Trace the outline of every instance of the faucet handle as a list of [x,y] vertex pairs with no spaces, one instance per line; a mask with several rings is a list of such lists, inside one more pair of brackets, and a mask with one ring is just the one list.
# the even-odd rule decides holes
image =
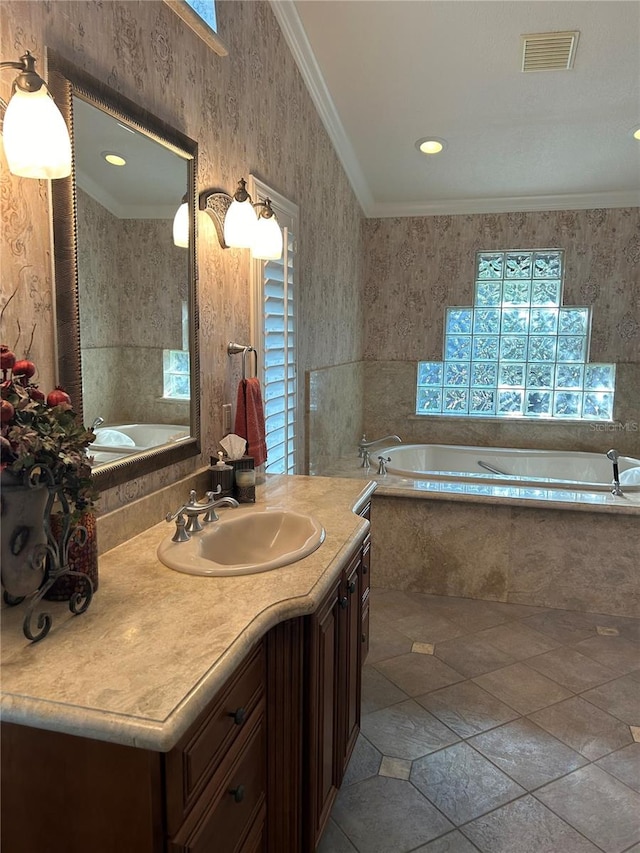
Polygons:
[[378,456],[379,465],[378,470],[378,475],[387,475],[386,464],[391,461],[391,457]]
[[[182,542],[189,541],[190,535],[186,529],[186,516],[180,513],[176,517],[176,530],[171,540],[175,542]],[[168,515],[167,520],[171,520]]]

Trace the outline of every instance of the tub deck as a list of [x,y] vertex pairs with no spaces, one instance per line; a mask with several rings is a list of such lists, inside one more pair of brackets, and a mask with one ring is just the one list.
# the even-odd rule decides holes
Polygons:
[[395,476],[376,476],[376,468],[362,469],[354,453],[349,459],[343,459],[324,474],[377,481],[377,488],[372,501],[372,538],[376,584],[394,589],[625,616],[640,617],[640,496],[637,492],[620,499],[610,494],[471,483],[436,482]]

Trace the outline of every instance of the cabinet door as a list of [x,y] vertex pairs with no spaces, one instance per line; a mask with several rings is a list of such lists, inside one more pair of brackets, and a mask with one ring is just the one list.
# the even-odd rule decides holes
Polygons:
[[369,620],[370,598],[371,572],[371,538],[368,534],[364,542],[362,552],[361,583],[361,602],[362,618],[361,641],[361,656],[360,665],[364,665],[369,649]]
[[307,832],[307,844],[305,849],[314,850],[328,818],[337,791],[336,766],[338,703],[340,697],[338,683],[338,623],[340,583],[335,583],[316,612],[307,619],[307,667],[305,709],[307,751],[305,775],[308,780],[307,809],[305,824]]
[[339,708],[341,712],[340,741],[337,755],[338,767],[338,784],[342,781],[346,768],[356,742],[360,726],[361,682],[360,676],[361,658],[361,602],[360,591],[361,557],[359,552],[345,570],[343,586],[344,594],[340,601],[341,606],[346,602],[346,606],[341,607],[339,630],[339,677],[340,681]]

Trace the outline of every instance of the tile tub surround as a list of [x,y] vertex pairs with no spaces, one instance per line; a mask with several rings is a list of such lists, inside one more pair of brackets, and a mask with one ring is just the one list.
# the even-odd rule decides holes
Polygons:
[[[631,680],[636,684],[635,721],[640,713],[640,620],[569,612],[384,589],[374,586],[371,592],[371,653],[363,670],[363,712],[361,733],[317,853],[573,853],[636,853],[640,847],[640,746],[623,717],[628,713],[623,698]],[[453,684],[424,688],[430,655],[406,652],[418,643],[432,642],[434,658],[454,669],[474,644],[485,650],[486,674],[468,677],[460,668]],[[571,660],[575,681],[566,685],[563,670],[551,667],[547,658]],[[606,708],[592,703],[594,680],[600,689],[597,699],[612,694]],[[629,673],[630,649],[619,646],[620,636],[635,649],[635,668]],[[519,662],[505,665],[499,654],[511,650]],[[495,656],[486,654],[488,642],[494,645]],[[625,690],[617,689],[624,671]]]
[[541,490],[422,481],[391,475],[377,476],[374,464],[369,470],[360,467],[355,447],[351,456],[336,461],[329,471],[337,476],[376,480],[377,487],[372,505],[372,541],[376,556],[376,581],[388,587],[436,594],[627,616],[640,616],[640,497],[636,494],[620,499],[611,495],[563,490]]
[[156,559],[156,545],[172,531],[164,521],[100,556],[100,590],[87,613],[74,618],[62,604],[47,603],[55,622],[45,641],[32,645],[22,635],[23,607],[2,609],[2,720],[102,740],[161,751],[169,750],[235,669],[256,640],[278,622],[314,611],[357,541],[364,535],[369,524],[351,511],[368,500],[375,485],[346,480],[272,475],[257,490],[257,504],[288,507],[314,515],[324,526],[327,538],[318,550],[297,563],[270,572],[233,578],[194,577],[167,569]]
[[[640,446],[639,388],[640,384],[640,326],[638,310],[638,260],[640,256],[640,207],[632,208],[525,212],[374,219],[366,220],[363,226],[365,315],[365,391],[363,423],[373,436],[397,432],[408,442],[509,446],[535,446],[545,449],[605,450],[620,443],[620,452],[633,456]],[[472,305],[475,281],[475,252],[500,250],[556,248],[565,249],[564,305],[592,307],[590,361],[618,364],[614,418],[621,423],[611,433],[592,428],[606,424],[541,422],[529,419],[506,421],[498,427],[493,419],[415,417],[416,361],[442,359],[445,307]]]

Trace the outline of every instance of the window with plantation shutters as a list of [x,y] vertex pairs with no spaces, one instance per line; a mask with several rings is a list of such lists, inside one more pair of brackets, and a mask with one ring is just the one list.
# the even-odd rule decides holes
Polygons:
[[266,472],[292,474],[298,471],[298,455],[299,395],[296,354],[295,269],[296,241],[295,236],[297,207],[254,178],[249,185],[254,201],[269,197],[283,232],[284,243],[283,254],[280,260],[252,261],[254,306],[254,324],[253,335],[258,353],[259,371],[264,405],[267,452]]

